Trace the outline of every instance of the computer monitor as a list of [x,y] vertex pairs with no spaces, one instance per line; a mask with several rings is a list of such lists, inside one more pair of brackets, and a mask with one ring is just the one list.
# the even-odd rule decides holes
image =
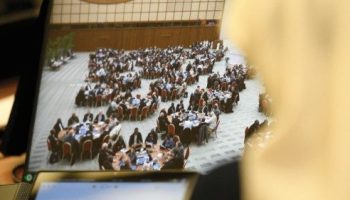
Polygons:
[[[32,121],[31,137],[26,164],[27,170],[24,180],[28,181],[32,180],[32,175],[39,171],[96,171],[100,170],[123,171],[155,171],[171,169],[193,171],[204,173],[215,167],[239,158],[243,150],[244,129],[257,119],[264,119],[263,115],[257,114],[259,85],[256,81],[251,81],[248,85],[256,88],[244,94],[248,68],[243,57],[229,41],[223,41],[227,48],[221,42],[215,43],[205,36],[190,38],[185,37],[187,44],[177,43],[169,40],[167,44],[163,44],[165,35],[151,34],[152,37],[162,37],[162,43],[157,44],[157,38],[153,39],[154,45],[143,48],[142,37],[134,36],[150,29],[154,31],[173,28],[177,25],[154,22],[133,23],[123,22],[65,23],[63,19],[66,15],[62,15],[58,24],[52,19],[61,13],[51,8],[66,8],[52,0],[50,8],[46,33],[47,38],[43,51],[35,111]],[[131,41],[133,46],[140,44],[137,48],[129,49],[126,43]],[[130,38],[126,41],[116,42],[116,38]],[[244,101],[251,99],[248,103],[240,105],[240,96]],[[100,41],[93,49],[89,50],[95,41]],[[199,28],[207,24],[193,24]],[[113,37],[105,36],[113,32]]]

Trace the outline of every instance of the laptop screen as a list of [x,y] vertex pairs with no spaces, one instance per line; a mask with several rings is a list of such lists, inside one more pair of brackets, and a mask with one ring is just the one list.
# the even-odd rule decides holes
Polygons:
[[40,172],[34,184],[30,197],[30,199],[36,200],[53,199],[57,200],[96,199],[136,199],[152,199],[156,200],[167,199],[172,199],[176,200],[181,199],[185,200],[190,199],[197,177],[196,173],[176,173],[172,172],[164,174],[156,173],[144,173],[136,175],[133,173],[124,173],[122,172],[117,174],[108,172],[104,173],[92,172],[71,172],[68,174],[64,172],[50,173]]
[[248,80],[249,69],[243,57],[230,40],[219,40],[220,25],[218,20],[212,19],[210,24],[200,23],[199,17],[193,20],[181,20],[181,23],[171,23],[149,17],[145,20],[136,17],[141,14],[130,9],[130,5],[143,8],[146,4],[134,1],[116,4],[95,4],[82,1],[67,4],[54,0],[47,29],[47,41],[44,49],[43,62],[37,96],[35,115],[33,121],[32,138],[27,163],[27,173],[33,173],[43,170],[55,171],[88,170],[142,171],[153,170],[189,170],[205,173],[219,165],[232,161],[240,157],[244,146],[244,130],[257,119],[263,121],[266,117],[258,111],[259,93],[262,89],[260,82],[254,79]]
[[37,200],[56,199],[74,200],[79,199],[93,200],[98,199],[113,200],[117,196],[121,199],[139,199],[139,198],[159,200],[164,199],[175,200],[184,199],[188,183],[184,180],[177,180],[169,182],[165,182],[109,182],[50,182],[42,183],[35,199]]

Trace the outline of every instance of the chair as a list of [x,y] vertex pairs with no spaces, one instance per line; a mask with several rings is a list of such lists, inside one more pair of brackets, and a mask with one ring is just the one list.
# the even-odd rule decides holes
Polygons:
[[142,83],[140,78],[137,82],[137,87],[140,88],[141,88],[141,83]]
[[173,124],[169,124],[167,128],[168,130],[168,134],[171,135],[175,135],[176,133],[175,129],[175,125]]
[[133,82],[133,87],[134,89],[138,88],[138,82],[139,81],[135,80]]
[[72,150],[72,147],[70,143],[66,142],[63,144],[62,151],[62,160],[68,156],[70,157],[70,163],[72,163],[73,158],[74,154]]
[[82,147],[81,156],[81,160],[83,160],[83,156],[85,153],[89,153],[91,161],[92,159],[92,140],[87,140],[83,142]]
[[167,101],[167,90],[165,89],[164,88],[161,92],[161,101],[163,102]]
[[149,111],[150,114],[154,114],[157,108],[157,106],[155,102],[151,107]]
[[130,112],[129,119],[129,120],[133,119],[137,120],[138,113],[138,109],[135,107],[133,107]]
[[186,164],[187,164],[190,153],[190,149],[191,148],[187,147],[184,152],[184,164],[183,168],[185,168]]
[[124,112],[122,107],[118,107],[117,110],[118,108],[118,114],[117,117],[119,121],[120,119],[120,121],[124,119]]
[[218,120],[216,124],[216,125],[212,131],[213,134],[214,132],[217,139],[217,130],[220,123],[220,120]]
[[177,100],[177,89],[174,89],[172,92],[171,96],[171,100],[174,101],[176,98]]
[[222,92],[223,91],[226,91],[228,88],[227,82],[222,82],[220,87],[221,87]]
[[199,109],[203,108],[204,104],[204,99],[202,98],[200,98],[198,103]]
[[142,120],[148,117],[149,108],[150,107],[146,106],[144,107],[143,107],[141,112],[140,119],[141,120]]

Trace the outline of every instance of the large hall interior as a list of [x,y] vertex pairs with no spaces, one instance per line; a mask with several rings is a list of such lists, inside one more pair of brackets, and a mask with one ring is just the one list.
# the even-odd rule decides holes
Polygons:
[[216,167],[241,158],[244,149],[258,141],[258,148],[263,148],[265,142],[274,136],[270,133],[256,138],[250,142],[245,139],[258,129],[266,127],[270,122],[269,105],[271,101],[258,74],[246,60],[244,55],[228,36],[230,21],[229,17],[231,0],[135,0],[128,1],[107,0],[54,0],[45,50],[45,66],[42,72],[30,156],[29,170],[34,171],[39,169],[56,170],[149,170],[183,169],[205,173]]

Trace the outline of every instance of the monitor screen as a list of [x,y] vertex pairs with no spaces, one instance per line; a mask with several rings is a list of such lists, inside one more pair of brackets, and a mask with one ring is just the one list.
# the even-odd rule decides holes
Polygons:
[[48,199],[57,200],[90,200],[101,199],[108,200],[120,199],[146,199],[161,200],[165,199],[174,200],[185,199],[185,195],[187,190],[188,184],[185,180],[175,180],[168,182],[94,182],[46,182],[41,184],[37,193],[36,200],[44,200]]
[[56,200],[103,199],[149,199],[159,200],[163,199],[186,200],[191,198],[194,186],[198,177],[198,174],[185,172],[171,172],[167,173],[149,172],[134,174],[136,173],[120,172],[92,172],[40,172],[36,178],[30,195],[30,199],[34,200],[52,199]]
[[[153,4],[133,1],[109,5],[87,3],[82,1],[74,4],[54,1],[47,32],[48,39],[45,46],[36,106],[28,164],[28,172],[36,172],[42,170],[99,170],[130,171],[189,170],[204,173],[218,166],[239,158],[244,148],[244,130],[256,120],[263,121],[267,117],[258,111],[259,103],[259,93],[264,89],[259,80],[250,76],[250,68],[246,63],[244,57],[230,40],[220,40],[219,20],[211,19],[210,24],[202,23],[199,19],[178,21],[173,17],[173,24],[160,19],[152,19],[147,11],[147,21],[137,17],[142,11],[129,10],[130,5],[142,8]],[[150,12],[162,15],[159,11],[152,8]],[[99,18],[103,15],[108,18]]]

